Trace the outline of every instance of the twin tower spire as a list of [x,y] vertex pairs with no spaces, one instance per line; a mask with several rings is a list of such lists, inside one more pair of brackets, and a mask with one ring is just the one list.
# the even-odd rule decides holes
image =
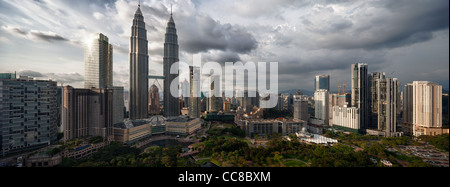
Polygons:
[[[149,77],[149,62],[148,47],[147,32],[143,15],[140,9],[141,3],[139,0],[138,8],[134,16],[130,41],[130,80],[129,101],[130,119],[132,120],[148,118],[148,95],[149,87],[148,83]],[[172,15],[172,6],[171,9],[171,15],[167,27],[165,36],[163,66],[164,64],[164,69],[163,73],[165,78],[164,81],[164,116],[166,117],[179,116],[179,107],[178,98],[173,97],[170,93],[170,84],[176,77],[176,75],[170,75],[170,68],[172,64],[179,61],[179,53],[178,38],[174,21]]]

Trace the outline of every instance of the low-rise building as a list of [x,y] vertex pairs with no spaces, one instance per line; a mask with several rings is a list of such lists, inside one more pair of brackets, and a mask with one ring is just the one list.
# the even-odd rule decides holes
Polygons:
[[177,135],[186,136],[192,134],[201,128],[201,123],[200,118],[179,117],[174,117],[176,118],[170,118],[165,121],[166,129],[167,134]]
[[361,129],[360,122],[359,117],[360,119],[360,109],[355,107],[344,107],[334,106],[333,109],[333,115],[332,113],[333,119],[333,123],[332,127],[338,129],[355,133],[360,133]]
[[155,134],[162,134],[166,133],[165,118],[161,116],[154,116],[151,118],[139,120],[126,120],[126,121],[114,124],[114,137],[115,141],[121,142],[127,144],[131,144],[142,140],[150,137]]
[[268,119],[270,120],[262,119],[251,119],[251,118],[243,121],[245,131],[247,136],[257,135],[262,136],[267,135],[271,135],[274,133],[278,133],[282,135],[283,136],[287,136],[290,134],[294,134],[298,132],[302,131],[303,128],[306,128],[307,124],[307,122],[301,120],[291,121],[293,120],[279,119]]

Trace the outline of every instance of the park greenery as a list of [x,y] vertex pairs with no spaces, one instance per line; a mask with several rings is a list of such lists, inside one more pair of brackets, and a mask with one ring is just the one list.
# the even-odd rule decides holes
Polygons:
[[113,142],[109,145],[104,148],[93,154],[90,158],[78,160],[68,158],[64,158],[60,166],[63,167],[174,167],[178,166],[180,167],[184,166],[186,167],[193,166],[187,158],[180,158],[181,149],[181,145],[166,148],[160,147],[151,147],[143,151],[137,148],[127,146],[123,146],[121,143]]
[[[208,137],[193,145],[193,149],[200,152],[194,157],[181,157],[182,152],[182,146],[161,147],[155,146],[143,150],[114,142],[85,159],[77,160],[64,158],[61,167],[197,167],[208,162],[223,167],[386,167],[381,161],[386,160],[392,163],[392,167],[430,167],[431,165],[414,156],[407,156],[396,152],[388,151],[399,146],[410,145],[418,145],[417,141],[409,137],[399,137],[385,138],[374,136],[328,131],[324,135],[328,137],[338,139],[339,143],[332,146],[319,145],[302,142],[293,136],[290,137],[291,141],[287,140],[279,134],[274,134],[260,138],[265,140],[263,145],[254,144],[245,137],[245,132],[231,123],[214,122],[207,132]],[[437,147],[448,150],[448,135],[431,137],[421,137],[421,141],[426,141]],[[76,141],[68,141],[66,147],[72,147],[80,143]],[[101,138],[93,137],[88,142],[98,142]],[[55,149],[48,153],[55,154],[61,150]]]
[[449,134],[442,134],[444,135],[428,136],[424,136],[424,135],[419,137],[420,140],[424,142],[428,142],[430,144],[434,146],[438,149],[442,150],[446,152],[449,152]]

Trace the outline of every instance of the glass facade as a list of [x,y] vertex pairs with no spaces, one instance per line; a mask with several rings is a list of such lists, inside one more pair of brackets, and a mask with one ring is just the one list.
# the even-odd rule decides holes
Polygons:
[[329,91],[330,91],[330,76],[328,75],[317,75],[315,78],[315,91],[323,89]]
[[85,88],[92,88],[90,87],[100,88],[113,87],[113,47],[109,44],[108,39],[106,36],[100,33],[96,38],[92,40],[85,44],[84,58],[85,60]]

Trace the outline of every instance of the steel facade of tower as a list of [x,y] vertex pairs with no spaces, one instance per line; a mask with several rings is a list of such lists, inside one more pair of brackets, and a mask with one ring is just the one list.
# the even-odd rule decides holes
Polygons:
[[130,39],[130,86],[129,95],[130,93],[129,101],[130,119],[140,119],[147,118],[148,114],[148,75],[149,63],[148,48],[147,31],[145,25],[144,18],[139,6],[135,14],[133,21],[131,38]]
[[164,50],[164,56],[163,60],[164,74],[165,79],[164,82],[164,117],[170,117],[179,116],[180,112],[179,105],[179,101],[178,97],[173,97],[170,91],[170,86],[175,78],[177,77],[177,74],[170,74],[170,69],[174,63],[179,62],[179,49],[177,32],[174,21],[172,15],[171,15],[170,19],[167,25],[165,37]]

